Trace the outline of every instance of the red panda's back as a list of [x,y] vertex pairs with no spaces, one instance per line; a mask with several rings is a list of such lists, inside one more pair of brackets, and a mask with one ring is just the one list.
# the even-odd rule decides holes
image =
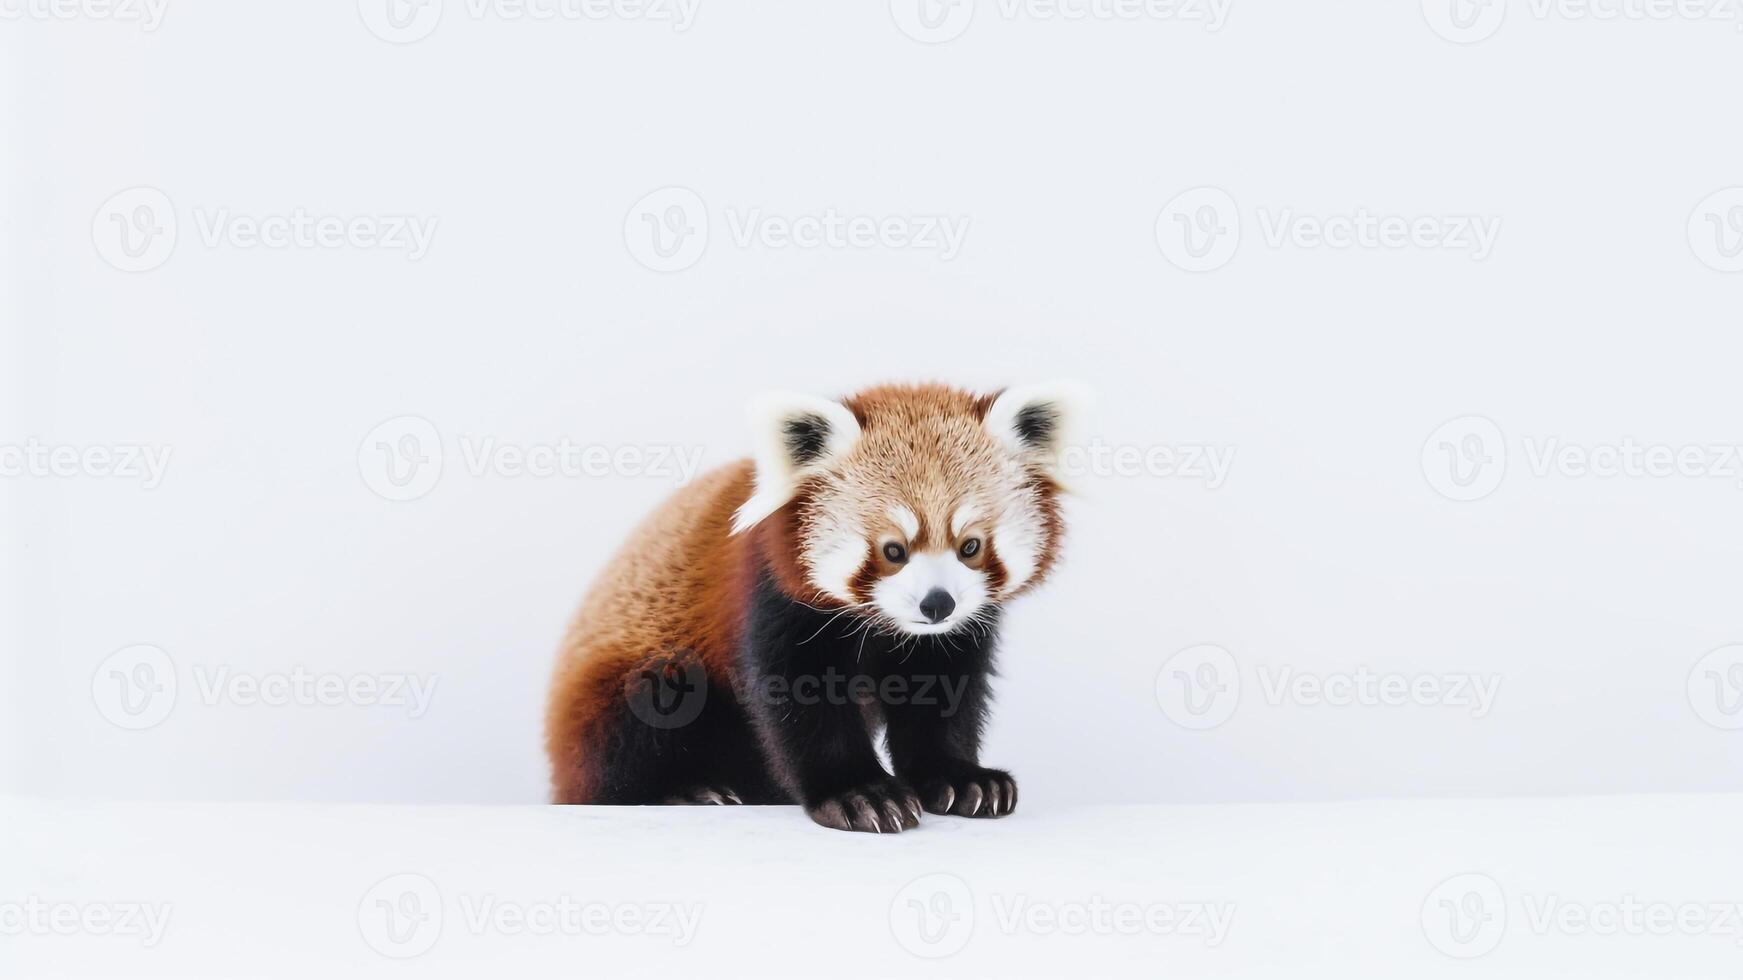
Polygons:
[[625,675],[652,656],[698,655],[714,679],[723,683],[742,625],[751,574],[748,537],[730,535],[732,513],[752,494],[753,468],[747,459],[710,471],[674,493],[634,529],[594,583],[567,632],[559,652],[546,719],[546,742],[556,776],[556,802],[582,802],[590,763],[580,752],[593,726],[623,694]]

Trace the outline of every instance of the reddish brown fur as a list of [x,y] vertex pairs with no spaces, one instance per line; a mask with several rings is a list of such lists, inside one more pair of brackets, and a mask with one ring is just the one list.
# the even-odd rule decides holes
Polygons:
[[750,494],[753,468],[747,460],[710,472],[676,492],[634,530],[583,603],[564,640],[553,681],[546,722],[547,751],[552,762],[556,802],[587,803],[594,781],[593,763],[584,748],[601,743],[597,725],[623,697],[625,678],[648,657],[688,650],[699,656],[712,679],[723,682],[742,627],[745,602],[753,574],[753,537],[728,535],[732,513]]
[[[674,493],[632,532],[586,597],[561,645],[546,715],[546,748],[553,767],[553,797],[558,803],[587,803],[596,789],[600,760],[589,755],[610,736],[602,728],[625,696],[625,683],[647,659],[691,650],[701,659],[712,682],[728,688],[750,591],[762,567],[788,597],[819,606],[841,605],[810,582],[799,545],[813,486],[802,486],[793,500],[745,534],[730,534],[733,513],[753,492],[753,466],[747,459],[714,470]],[[913,434],[928,431],[914,420],[940,415],[983,417],[992,399],[940,386],[879,386],[843,401],[865,427],[865,438],[917,454],[939,450]],[[1040,498],[1045,534],[1035,573],[1018,594],[1042,580],[1052,565],[1062,526],[1053,482],[1037,472],[1033,485]],[[984,559],[990,580],[1001,589],[1006,575],[995,540],[988,542]],[[863,595],[880,572],[868,545],[867,562],[854,586]],[[950,534],[922,523],[921,535]]]

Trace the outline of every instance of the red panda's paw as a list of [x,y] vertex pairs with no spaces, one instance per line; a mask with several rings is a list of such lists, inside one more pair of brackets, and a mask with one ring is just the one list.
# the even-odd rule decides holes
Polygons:
[[917,826],[922,810],[919,799],[912,790],[894,779],[884,779],[845,791],[806,809],[807,814],[818,824],[837,830],[879,833],[897,833]]
[[940,777],[921,783],[921,794],[927,812],[970,817],[1002,817],[1014,811],[1018,797],[1016,780],[1006,771],[972,766],[950,777]]
[[735,791],[726,786],[703,786],[693,788],[684,793],[668,798],[664,801],[666,805],[741,805],[743,801]]

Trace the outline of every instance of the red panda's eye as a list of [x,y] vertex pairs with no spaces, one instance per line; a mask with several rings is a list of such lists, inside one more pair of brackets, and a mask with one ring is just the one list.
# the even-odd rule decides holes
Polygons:
[[962,558],[966,559],[974,557],[979,551],[981,546],[981,542],[979,538],[972,537],[963,541],[959,548],[959,552]]
[[906,561],[907,557],[906,549],[900,544],[893,542],[883,545],[883,553],[886,559],[892,563],[900,564]]

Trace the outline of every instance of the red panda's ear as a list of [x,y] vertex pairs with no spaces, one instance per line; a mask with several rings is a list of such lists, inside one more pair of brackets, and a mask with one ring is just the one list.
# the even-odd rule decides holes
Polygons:
[[1013,452],[1041,467],[1055,482],[1064,487],[1069,485],[1063,455],[1067,449],[1080,444],[1079,432],[1090,398],[1087,389],[1075,383],[1063,381],[1010,388],[1000,393],[986,410],[983,423],[989,433]]
[[757,397],[750,406],[749,416],[755,442],[755,492],[735,513],[731,532],[735,534],[752,527],[790,501],[806,477],[825,468],[852,447],[860,436],[860,426],[854,414],[841,403],[798,393],[774,392]]

